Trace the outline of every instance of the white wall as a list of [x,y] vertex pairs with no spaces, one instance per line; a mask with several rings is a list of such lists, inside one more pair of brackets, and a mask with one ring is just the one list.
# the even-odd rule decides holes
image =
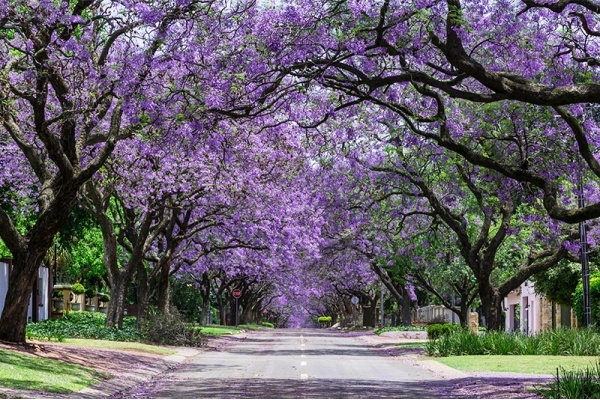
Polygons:
[[6,294],[8,290],[8,279],[9,267],[7,263],[0,262],[0,315],[1,315],[4,305]]
[[49,312],[51,309],[51,305],[48,300],[49,294],[49,272],[48,268],[40,267],[38,271],[38,304],[42,304],[38,308],[38,321],[42,321],[49,318]]
[[[541,332],[540,320],[541,308],[541,296],[537,295],[534,290],[533,284],[528,281],[521,285],[520,290],[516,290],[510,293],[504,300],[504,306],[506,314],[506,330],[511,332],[515,330],[530,334]],[[518,303],[520,306],[520,326],[515,327],[515,322],[513,313],[513,309]]]

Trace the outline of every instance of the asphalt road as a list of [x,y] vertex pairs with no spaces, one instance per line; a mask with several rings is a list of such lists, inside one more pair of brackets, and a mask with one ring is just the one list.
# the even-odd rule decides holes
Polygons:
[[182,367],[168,374],[155,389],[152,396],[158,398],[432,398],[435,394],[426,387],[435,379],[426,369],[404,363],[392,357],[383,357],[362,341],[352,335],[322,330],[266,330],[254,333],[245,339],[237,341],[222,351],[203,352]]

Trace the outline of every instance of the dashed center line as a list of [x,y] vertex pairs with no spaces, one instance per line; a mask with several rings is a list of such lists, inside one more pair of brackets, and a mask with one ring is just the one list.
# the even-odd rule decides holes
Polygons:
[[301,362],[301,366],[306,366],[307,364],[307,362]]
[[301,380],[305,380],[308,379],[308,374],[301,374],[300,377]]

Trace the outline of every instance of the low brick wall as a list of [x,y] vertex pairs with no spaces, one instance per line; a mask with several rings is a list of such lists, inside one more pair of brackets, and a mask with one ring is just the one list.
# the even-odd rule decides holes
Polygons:
[[427,340],[427,332],[423,331],[390,331],[388,332],[384,332],[379,335],[382,337],[395,338],[408,339]]

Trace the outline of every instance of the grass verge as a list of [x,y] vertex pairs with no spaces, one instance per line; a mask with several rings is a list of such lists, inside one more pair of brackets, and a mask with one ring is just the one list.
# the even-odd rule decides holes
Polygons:
[[396,344],[396,347],[403,348],[425,348],[427,342],[410,342],[408,343],[402,343]]
[[132,351],[155,355],[166,356],[171,355],[176,353],[176,351],[168,348],[135,342],[124,342],[103,340],[83,339],[65,339],[63,343],[65,344],[90,348],[98,348],[110,350],[127,351]]
[[189,329],[200,330],[202,334],[207,335],[214,336],[218,336],[232,334],[243,333],[245,329],[228,326],[224,326],[210,325],[208,326],[194,326]]
[[244,325],[240,325],[237,327],[247,330],[257,330],[272,329],[272,327],[258,324],[242,324]]
[[599,357],[585,356],[529,356],[495,355],[480,355],[478,356],[455,356],[435,358],[435,360],[448,366],[462,371],[473,372],[481,372],[485,371],[496,372],[504,372],[527,373],[556,375],[556,369],[560,367],[567,371],[584,368],[591,365],[597,361]]
[[79,365],[26,355],[10,351],[0,350],[0,386],[11,388],[59,393],[67,393],[76,392],[111,376]]

